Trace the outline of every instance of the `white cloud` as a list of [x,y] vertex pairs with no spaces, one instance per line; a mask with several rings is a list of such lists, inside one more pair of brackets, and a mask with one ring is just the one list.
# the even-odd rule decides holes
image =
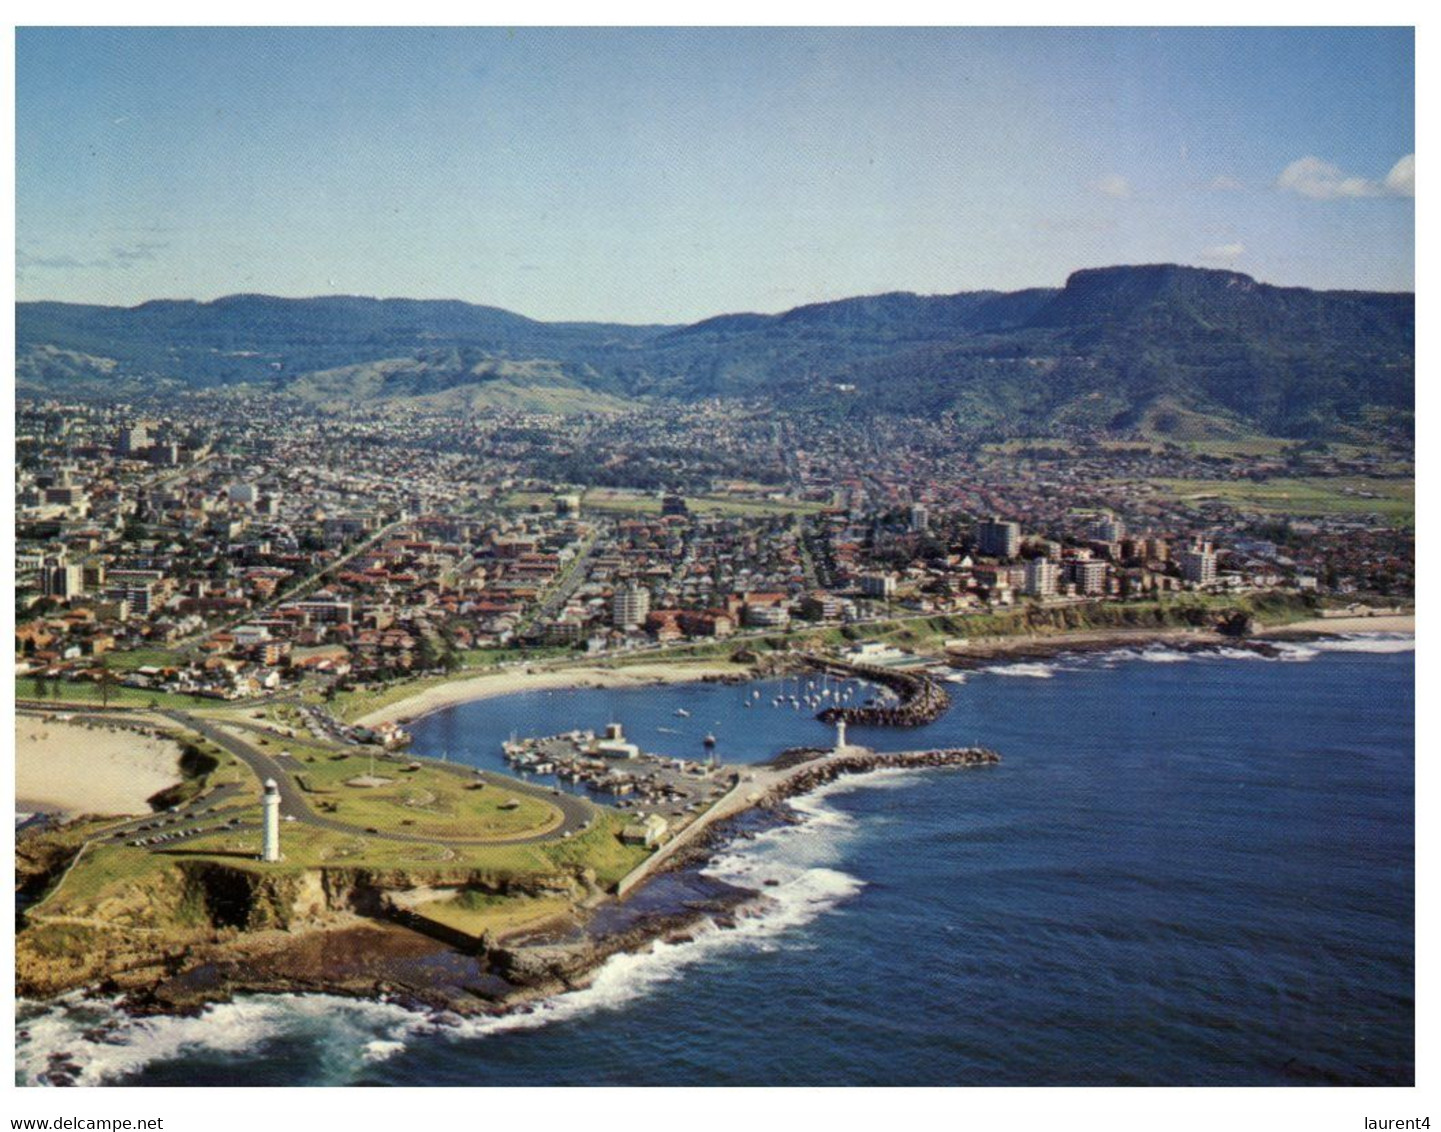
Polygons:
[[1246,186],[1236,178],[1226,174],[1220,174],[1211,180],[1208,187],[1213,191],[1240,191]]
[[1238,260],[1245,253],[1245,245],[1237,240],[1236,242],[1212,246],[1203,250],[1201,259],[1211,262],[1230,264]]
[[1276,187],[1283,191],[1294,192],[1312,199],[1325,200],[1386,196],[1414,196],[1414,154],[1399,160],[1383,182],[1348,174],[1335,165],[1309,155],[1290,163],[1277,178]]
[[1384,183],[1385,188],[1392,194],[1397,196],[1414,197],[1414,154],[1408,154],[1397,161],[1386,177]]
[[1093,183],[1092,187],[1103,195],[1118,199],[1128,199],[1131,194],[1131,188],[1128,181],[1122,176],[1115,174],[1110,174]]

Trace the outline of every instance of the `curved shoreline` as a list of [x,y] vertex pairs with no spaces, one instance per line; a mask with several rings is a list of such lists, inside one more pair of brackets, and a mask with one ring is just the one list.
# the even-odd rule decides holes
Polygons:
[[420,690],[392,703],[372,710],[354,719],[357,725],[373,727],[382,722],[410,723],[438,711],[472,702],[527,692],[566,690],[578,688],[625,688],[696,682],[729,677],[746,677],[752,674],[750,666],[729,662],[708,662],[648,663],[616,668],[583,665],[569,668],[493,672],[459,679]]
[[[361,998],[387,998],[427,1009],[498,1016],[528,1009],[538,1002],[587,986],[607,959],[619,953],[643,950],[658,940],[683,941],[706,919],[725,927],[766,895],[746,888],[713,895],[704,907],[676,898],[671,888],[678,876],[722,850],[737,833],[729,817],[772,808],[781,798],[803,794],[825,783],[807,779],[815,771],[840,771],[850,760],[843,754],[831,766],[820,760],[795,765],[808,767],[773,795],[765,786],[781,786],[787,775],[765,776],[745,793],[755,792],[732,814],[722,816],[646,879],[646,887],[667,876],[666,886],[657,894],[665,907],[640,914],[620,929],[589,937],[583,950],[548,946],[498,945],[484,957],[511,982],[507,990],[478,998],[469,986],[462,1002],[447,997],[453,988],[377,977],[369,963],[383,964],[407,947],[402,930],[392,925],[353,921],[303,930],[285,939],[251,939],[249,948],[209,955],[209,964],[224,964],[228,975],[202,993],[167,994],[162,984],[132,985],[133,996],[126,1007],[139,1012],[191,1013],[243,993],[332,993]],[[1379,617],[1356,619],[1335,618],[1281,626],[1253,635],[1262,639],[1322,639],[1354,634],[1414,634],[1414,618]],[[303,954],[325,940],[343,952],[355,940],[357,969],[349,974],[304,966]],[[1110,647],[1134,645],[1144,640],[1175,640],[1176,634],[1131,634],[1106,634]],[[1044,643],[1060,649],[1077,647],[1076,634],[1045,637]],[[670,682],[705,679],[701,673],[672,671]],[[884,760],[857,766],[857,773],[899,764]],[[657,682],[647,674],[641,680],[623,679],[610,686],[630,686]],[[549,674],[568,678],[566,687],[580,674],[574,670]],[[1184,635],[1199,644],[1203,634]],[[1220,643],[1235,644],[1234,638],[1217,638]],[[370,941],[368,948],[358,947],[362,937]],[[506,694],[492,685],[489,695]],[[944,752],[912,752],[927,757]],[[1020,646],[1036,648],[1034,639]]]
[[17,712],[15,718],[15,790],[17,807],[32,812],[44,812],[72,817],[84,814],[141,815],[150,813],[149,799],[183,780],[181,744],[156,734],[156,727],[138,722],[127,727],[112,721],[100,723],[52,718],[54,713]]
[[[617,667],[595,664],[553,669],[509,670],[464,677],[420,690],[355,718],[357,724],[371,727],[386,721],[410,723],[438,711],[476,701],[525,692],[567,690],[579,688],[626,688],[687,683],[726,678],[757,678],[755,665],[724,661],[655,661]],[[1208,630],[1167,628],[1094,630],[975,638],[956,650],[941,650],[934,659],[944,663],[948,655],[978,661],[1023,655],[1040,655],[1080,648],[1090,651],[1141,644],[1187,641],[1232,644],[1236,639]],[[1397,633],[1415,635],[1415,614],[1388,614],[1311,619],[1280,625],[1259,627],[1247,636],[1262,639],[1305,639],[1352,633]]]

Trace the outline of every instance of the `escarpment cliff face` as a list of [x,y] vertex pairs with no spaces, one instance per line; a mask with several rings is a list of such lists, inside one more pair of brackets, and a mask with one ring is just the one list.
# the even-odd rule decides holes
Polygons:
[[1275,436],[1352,438],[1378,421],[1409,429],[1414,407],[1415,312],[1413,294],[1319,291],[1271,286],[1234,272],[1164,263],[1077,270],[1063,286],[937,295],[888,293],[810,304],[777,314],[723,313],[688,326],[542,323],[505,310],[450,301],[233,295],[206,302],[164,300],[123,308],[44,302],[16,304],[16,380],[22,394],[45,397],[91,394],[171,398],[187,389],[245,384],[251,396],[277,396],[319,406],[387,404],[473,408],[505,406],[566,413],[622,410],[642,397],[690,404],[718,397],[768,401],[776,412],[865,418],[954,415],[961,427],[976,436],[1060,436],[1076,430],[1232,435],[1237,428]]

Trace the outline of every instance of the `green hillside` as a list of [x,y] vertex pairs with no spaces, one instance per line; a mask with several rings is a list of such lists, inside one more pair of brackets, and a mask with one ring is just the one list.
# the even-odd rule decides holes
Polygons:
[[1098,429],[1199,441],[1250,436],[1362,438],[1377,427],[1410,427],[1414,403],[1414,295],[1273,287],[1234,272],[1151,264],[1076,271],[1063,288],[931,296],[896,293],[804,306],[777,315],[728,314],[683,327],[542,323],[494,308],[435,301],[235,296],[209,303],[158,302],[127,309],[43,303],[17,304],[17,382],[20,393],[131,391],[157,381],[204,387],[240,383],[321,403],[384,402],[466,411],[500,406],[607,411],[644,397],[690,401],[713,396],[768,400],[781,410],[849,416],[948,412],[975,435],[1044,435]]

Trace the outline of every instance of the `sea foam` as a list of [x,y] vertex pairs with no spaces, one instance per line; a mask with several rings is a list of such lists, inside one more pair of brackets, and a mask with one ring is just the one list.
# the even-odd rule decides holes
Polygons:
[[982,671],[995,675],[1008,677],[1023,678],[1051,679],[1057,670],[1056,666],[1040,663],[1023,662],[1011,664],[985,667]]
[[312,1037],[325,1045],[327,1065],[323,1067],[325,1077],[346,1078],[383,1043],[397,1047],[423,1024],[424,1018],[394,1004],[324,995],[251,995],[208,1008],[199,1015],[134,1017],[116,1009],[117,999],[90,999],[76,992],[48,1004],[18,1003],[19,1028],[24,1034],[16,1043],[16,1079],[18,1084],[46,1084],[56,1061],[79,1067],[68,1074],[77,1085],[96,1085],[117,1082],[153,1063],[168,1061],[196,1052],[237,1053],[254,1050],[275,1039]]
[[706,920],[683,942],[656,941],[643,951],[614,955],[597,970],[590,985],[509,1014],[475,1018],[417,1011],[394,1003],[321,995],[252,995],[209,1007],[196,1016],[133,1017],[117,1009],[117,999],[94,999],[75,993],[45,1004],[22,1003],[16,1054],[16,1083],[45,1085],[56,1060],[79,1068],[69,1072],[77,1084],[92,1085],[121,1082],[151,1065],[194,1055],[255,1051],[283,1039],[311,1044],[324,1051],[315,1067],[319,1083],[342,1084],[357,1078],[368,1065],[396,1057],[418,1040],[472,1040],[545,1026],[623,1007],[682,977],[688,968],[735,950],[773,951],[785,946],[806,947],[801,928],[861,893],[866,882],[840,869],[846,843],[858,832],[855,818],[830,804],[830,798],[855,790],[901,788],[918,779],[921,771],[880,770],[837,780],[789,802],[799,821],[764,831],[723,851],[703,870],[713,877],[762,891],[765,898],[727,928]]
[[1376,634],[1347,634],[1339,637],[1323,639],[1313,642],[1314,646],[1324,652],[1358,652],[1383,654],[1415,651],[1415,637],[1411,635],[1378,633]]

